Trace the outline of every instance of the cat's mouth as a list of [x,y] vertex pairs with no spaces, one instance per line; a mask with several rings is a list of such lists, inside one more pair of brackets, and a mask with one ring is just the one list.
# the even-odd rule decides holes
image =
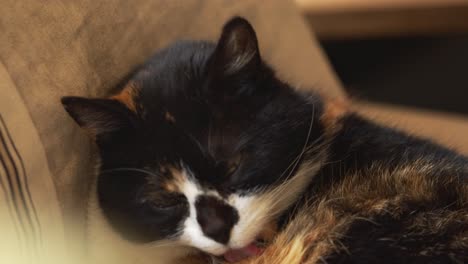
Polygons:
[[231,249],[224,253],[223,256],[226,261],[230,263],[233,263],[241,261],[247,258],[248,258],[260,255],[264,250],[264,248],[260,243],[256,242],[252,242],[252,243],[248,245],[245,247],[237,249]]

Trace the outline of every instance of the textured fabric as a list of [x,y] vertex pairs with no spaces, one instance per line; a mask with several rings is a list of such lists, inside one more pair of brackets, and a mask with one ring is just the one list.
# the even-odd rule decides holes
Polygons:
[[0,64],[0,201],[0,263],[18,263],[19,259],[27,260],[45,258],[59,250],[64,241],[63,224],[58,201],[50,172],[48,168],[45,153],[36,130],[33,124],[28,111],[2,64]]
[[410,132],[412,134],[427,138],[444,145],[465,155],[468,155],[468,119],[463,116],[445,113],[408,108],[389,105],[382,105],[363,102],[356,102],[354,106],[356,111],[373,120],[381,124]]

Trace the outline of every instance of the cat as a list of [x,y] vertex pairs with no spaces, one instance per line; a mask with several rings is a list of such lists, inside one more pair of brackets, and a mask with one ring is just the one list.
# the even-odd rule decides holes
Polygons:
[[[196,41],[180,41],[160,51],[139,67],[123,82],[118,92],[106,98],[62,97],[62,103],[69,114],[97,144],[99,159],[98,176],[93,194],[96,202],[94,209],[111,228],[111,233],[132,245],[179,245],[183,253],[164,249],[167,259],[153,259],[161,263],[172,261],[176,263],[220,261],[250,263],[460,263],[467,262],[468,236],[468,159],[441,146],[373,123],[349,110],[346,103],[337,102],[315,93],[300,91],[277,78],[274,71],[261,57],[255,31],[248,21],[236,16],[225,24],[218,42]],[[205,254],[196,259],[199,251]],[[150,251],[159,251],[149,246]]]

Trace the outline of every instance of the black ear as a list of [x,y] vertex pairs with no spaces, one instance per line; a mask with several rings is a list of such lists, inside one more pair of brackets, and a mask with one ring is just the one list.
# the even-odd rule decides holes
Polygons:
[[217,73],[226,76],[231,76],[240,73],[253,72],[260,65],[261,61],[256,34],[253,28],[248,21],[240,17],[235,17],[226,23],[223,28],[222,33],[214,53],[212,56],[212,66]]
[[68,96],[70,97],[62,97],[61,101],[65,109],[76,122],[80,126],[84,129],[94,138],[106,137],[128,128],[130,128],[132,124],[132,113],[120,103],[115,100],[107,99],[91,99],[80,97]]

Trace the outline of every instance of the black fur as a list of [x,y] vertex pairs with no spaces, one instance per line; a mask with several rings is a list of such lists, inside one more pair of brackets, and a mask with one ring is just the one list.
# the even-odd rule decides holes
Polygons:
[[[323,132],[319,119],[323,108],[318,100],[306,98],[275,77],[273,71],[261,60],[255,33],[248,22],[240,18],[235,18],[225,25],[218,44],[202,41],[180,41],[157,53],[129,77],[126,85],[121,85],[123,90],[130,85],[135,93],[131,99],[136,108],[132,111],[120,101],[109,99],[88,99],[71,97],[61,99],[66,109],[79,125],[91,131],[99,148],[101,160],[101,172],[98,178],[98,194],[100,205],[112,225],[127,238],[136,241],[147,242],[167,238],[178,238],[188,209],[187,201],[182,197],[177,197],[178,204],[166,206],[164,200],[171,197],[160,185],[171,178],[163,172],[165,168],[186,166],[203,188],[216,190],[223,198],[232,193],[252,194],[282,183],[290,173],[289,166],[302,150],[312,122],[314,127],[309,140],[320,144]],[[226,244],[230,228],[237,222],[234,208],[221,225],[230,227],[227,231],[220,227],[217,235],[210,231],[205,234]],[[148,193],[155,194],[159,197],[148,199]],[[212,211],[198,208],[200,214]],[[120,168],[135,168],[141,170],[124,170]],[[117,124],[107,128],[105,124]]]

